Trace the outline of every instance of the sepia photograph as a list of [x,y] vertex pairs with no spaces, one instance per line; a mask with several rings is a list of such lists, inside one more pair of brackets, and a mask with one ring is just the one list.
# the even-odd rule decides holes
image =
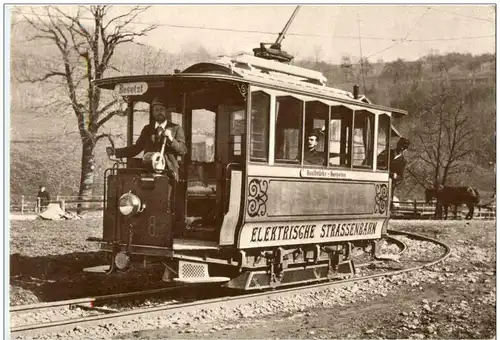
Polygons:
[[421,3],[332,3],[312,4],[291,3],[95,4],[4,4],[4,29],[6,194],[5,240],[4,335],[11,339],[496,339],[496,93],[496,3],[471,4]]

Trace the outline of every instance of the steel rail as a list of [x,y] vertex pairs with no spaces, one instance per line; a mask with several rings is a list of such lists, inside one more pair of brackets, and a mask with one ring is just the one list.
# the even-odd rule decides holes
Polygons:
[[62,331],[77,326],[82,326],[86,327],[97,326],[101,324],[136,319],[141,316],[150,317],[160,316],[168,312],[174,312],[178,311],[187,312],[198,312],[202,309],[208,309],[221,306],[222,305],[226,308],[256,301],[297,293],[312,292],[334,287],[339,288],[357,282],[361,282],[371,280],[377,278],[399,275],[407,272],[419,270],[434,265],[447,259],[451,254],[451,250],[449,246],[442,242],[425,236],[408,232],[390,230],[389,232],[393,234],[412,237],[412,238],[435,243],[444,248],[444,254],[438,259],[415,267],[377,274],[368,276],[345,279],[340,281],[328,281],[312,285],[293,287],[270,291],[234,296],[210,299],[178,304],[152,307],[144,309],[131,310],[117,313],[83,317],[75,319],[64,320],[34,325],[27,325],[11,328],[11,334],[16,336],[20,335],[27,336],[43,333],[53,333]]
[[[396,254],[394,255],[398,256],[401,256],[407,249],[408,248],[406,244],[402,241],[398,239],[394,238],[390,236],[387,236],[386,239],[391,241],[396,244],[400,249],[400,251]],[[373,264],[377,264],[385,262],[388,260],[390,261],[389,259],[385,260],[376,259],[368,262],[360,263],[356,263],[355,266],[357,268],[361,268],[369,266]]]
[[[399,248],[400,246],[400,252],[396,255],[399,255],[406,251],[408,247],[407,246],[404,242],[398,239],[388,236],[387,235],[387,239],[389,239],[394,243],[398,244]],[[391,232],[392,234],[392,231],[388,231]]]
[[12,306],[9,310],[10,314],[28,311],[47,309],[57,307],[70,306],[74,305],[107,301],[125,298],[135,297],[146,296],[168,292],[177,290],[186,289],[186,286],[172,286],[174,287],[169,287],[149,290],[145,291],[138,291],[130,292],[83,298],[50,302],[41,303],[25,305]]
[[[51,308],[58,307],[81,305],[107,301],[125,298],[147,296],[184,289],[191,288],[201,285],[200,283],[195,285],[185,286],[178,286],[162,288],[144,291],[137,291],[124,293],[112,294],[100,296],[82,298],[49,302],[14,306],[10,307],[9,311],[11,314],[16,313],[30,311],[38,311]],[[402,241],[389,236],[386,238],[400,247],[400,252],[396,255],[400,255],[407,249],[407,245]],[[375,263],[384,262],[377,260],[355,265],[358,267],[363,267]]]

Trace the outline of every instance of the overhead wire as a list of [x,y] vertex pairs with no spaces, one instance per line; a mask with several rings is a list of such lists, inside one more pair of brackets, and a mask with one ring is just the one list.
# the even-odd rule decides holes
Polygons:
[[[411,34],[420,23],[423,18],[429,11],[434,8],[427,6],[425,10],[409,30],[405,36],[400,38],[386,37],[361,36],[359,31],[359,36],[343,36],[320,34],[288,33],[286,34],[290,36],[319,37],[328,37],[334,39],[350,39],[373,40],[390,40],[396,43],[388,46],[365,57],[367,59],[380,54],[401,44],[407,42],[421,42],[444,41],[489,38],[494,38],[496,35],[474,36],[453,37],[445,38],[421,39],[408,39]],[[278,33],[274,32],[257,30],[249,30],[229,28],[212,27],[188,25],[164,24],[160,24],[144,22],[134,22],[134,24],[149,25],[154,25],[166,27],[190,29],[197,29],[218,31],[244,33],[266,34],[275,36]],[[45,14],[41,14],[29,13],[17,10],[12,11],[19,14],[51,17],[51,15]],[[448,13],[449,14],[459,15],[473,19],[478,19],[478,18],[466,16],[455,13]],[[80,17],[83,20],[93,20],[92,18]],[[54,17],[63,17],[63,16],[55,14]],[[361,59],[356,63],[353,64],[361,64]],[[337,17],[342,8],[341,6],[337,15]]]
[[[239,29],[231,28],[213,27],[190,25],[167,24],[163,24],[143,22],[138,22],[138,21],[133,24],[144,25],[156,25],[162,27],[166,27],[188,29],[195,29],[217,31],[241,33],[262,34],[272,35],[275,36],[280,32],[276,32],[257,30]],[[343,39],[351,39],[356,40],[360,38],[358,36],[322,34],[315,34],[297,33],[289,32],[286,36],[311,37],[319,37]],[[452,37],[446,38],[424,39],[409,39],[406,41],[443,41],[450,40],[473,39],[494,37],[494,35],[488,35],[486,36]],[[400,41],[402,38],[392,37],[361,36],[361,39],[366,40],[381,40]],[[51,17],[61,18],[61,15],[50,15],[46,14],[30,13],[14,10],[13,13],[34,16]],[[95,20],[91,18],[80,17],[81,20]]]
[[463,17],[465,18],[477,20],[490,22],[493,23],[496,21],[494,20],[482,18],[477,17],[473,16],[466,15],[454,12],[446,11],[439,8],[432,7],[430,9],[452,15]]
[[[374,56],[393,48],[405,42],[409,36],[418,25],[424,16],[429,10],[431,8],[427,7],[426,9],[421,15],[415,23],[409,30],[405,36],[395,43],[381,50],[371,54],[369,56],[365,57],[367,59]],[[357,62],[361,63],[362,58]]]
[[407,40],[408,38],[414,30],[419,24],[422,19],[425,15],[425,14],[429,12],[430,8],[431,7],[427,7],[425,11],[423,12],[419,18],[415,23],[410,29],[406,35],[403,39],[403,40]]
[[[191,25],[169,24],[161,24],[157,23],[147,22],[134,21],[134,24],[141,25],[154,25],[162,27],[167,27],[189,29],[197,29],[204,30],[219,31],[241,33],[266,34],[274,36],[280,32],[265,31],[259,30],[238,29],[232,28],[212,27]],[[324,34],[312,34],[296,33],[288,32],[287,36],[323,37],[330,37],[350,39],[358,39],[358,37],[352,36],[339,36]],[[13,13],[32,16],[63,18],[63,16],[55,14],[51,15],[39,13],[30,13],[17,10],[14,10]],[[362,39],[383,40],[390,40],[394,38],[388,37],[379,37],[367,36]],[[87,20],[94,21],[94,18],[84,17],[79,17],[80,20]],[[119,20],[114,22],[120,22]]]
[[409,39],[406,41],[411,42],[423,42],[442,41],[462,40],[473,39],[491,38],[495,38],[495,35],[485,35],[481,36],[474,36],[464,37],[448,38],[444,38],[424,39]]

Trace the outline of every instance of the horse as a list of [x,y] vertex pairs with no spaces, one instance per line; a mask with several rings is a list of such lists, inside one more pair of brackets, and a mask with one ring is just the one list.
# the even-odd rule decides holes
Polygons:
[[474,206],[478,204],[480,199],[479,192],[474,188],[470,186],[468,187],[453,187],[441,186],[439,189],[433,188],[425,190],[425,195],[426,203],[429,203],[435,197],[440,205],[444,208],[444,218],[447,219],[448,215],[448,208],[451,204],[455,206],[455,214],[459,205],[466,204],[469,210],[466,216],[466,219],[473,219]]

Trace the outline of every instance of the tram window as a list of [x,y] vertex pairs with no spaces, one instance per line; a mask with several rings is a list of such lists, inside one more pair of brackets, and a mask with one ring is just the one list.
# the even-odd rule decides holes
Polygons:
[[[305,131],[306,131],[304,143],[304,165],[313,165],[322,166],[326,165],[327,156],[326,153],[326,142],[327,138],[326,134],[327,128],[329,107],[327,105],[317,102],[308,102],[306,105]],[[315,146],[314,143],[318,143]]]
[[252,93],[251,101],[250,142],[250,157],[252,161],[257,161],[266,162],[268,158],[269,132],[270,99],[270,96],[262,92],[258,91]]
[[356,167],[371,167],[373,163],[373,153],[374,131],[374,114],[364,111],[357,111],[355,114],[355,119],[353,137],[354,148],[353,157],[353,165]]
[[[150,123],[149,107],[150,107],[149,103],[143,102],[135,102],[134,107],[133,120],[134,118],[133,127],[133,142],[135,143],[140,135],[141,132],[145,125]],[[142,151],[139,155],[135,157],[142,157],[142,153]]]
[[377,169],[382,170],[387,170],[388,156],[387,152],[389,143],[390,123],[390,117],[384,114],[379,116],[378,135],[378,139],[376,147],[377,148],[376,152],[377,156]]
[[232,144],[232,155],[236,156],[240,156],[242,153],[242,136],[244,135],[245,123],[244,119],[245,117],[245,113],[244,109],[239,109],[241,110],[231,111],[230,116],[230,131],[231,139],[230,143]]
[[210,162],[214,162],[215,150],[214,141],[215,143],[215,113],[204,109],[196,109],[192,111],[191,146],[191,160],[195,162],[202,162],[206,163]]
[[335,166],[350,167],[350,147],[351,139],[352,111],[344,107],[331,107],[332,113],[331,112],[330,131],[329,135],[330,145],[329,164]]
[[182,126],[183,124],[182,114],[176,112],[172,112],[172,116],[171,114],[172,119],[172,123],[177,124],[177,125]]
[[275,162],[280,163],[300,163],[302,139],[303,102],[291,97],[277,97],[276,104],[276,119],[275,142]]

